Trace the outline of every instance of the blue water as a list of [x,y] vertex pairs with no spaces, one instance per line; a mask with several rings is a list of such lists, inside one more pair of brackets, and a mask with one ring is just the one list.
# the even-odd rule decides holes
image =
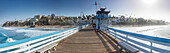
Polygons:
[[28,28],[22,28],[8,27],[0,27],[0,44],[4,43],[11,42],[19,40],[22,40],[28,38],[39,36],[46,34],[51,33],[62,30],[64,29],[42,29]]
[[[115,27],[115,28],[118,28],[118,29],[125,30],[125,31],[130,31],[130,32],[139,33],[140,34],[148,35],[148,36],[161,37],[161,38],[167,38],[170,39],[170,25],[154,25],[154,26],[142,26],[142,27]],[[114,27],[114,26],[113,27]]]
[[[135,33],[142,34],[155,37],[159,37],[163,38],[170,39],[170,25],[155,25],[151,26],[147,26],[135,27],[131,27],[125,26],[127,27],[123,26],[110,26],[117,29],[131,32]],[[170,46],[165,46],[160,44],[154,43],[152,43],[153,46],[159,48],[166,50],[169,50],[170,52]],[[148,45],[150,45],[150,42],[141,40],[136,38],[130,37],[128,37],[139,42],[144,43]],[[135,46],[139,46],[139,47],[147,50],[150,51],[149,49],[142,47],[138,45]],[[157,51],[153,51],[153,53],[159,53]],[[136,45],[134,43],[130,42],[131,44]]]

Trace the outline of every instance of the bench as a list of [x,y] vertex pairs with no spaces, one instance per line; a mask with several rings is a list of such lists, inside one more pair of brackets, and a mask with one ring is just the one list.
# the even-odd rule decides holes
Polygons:
[[[139,52],[139,50],[135,48],[130,45],[123,42],[121,42],[119,41],[118,43],[122,48],[120,48],[121,51],[123,47],[123,49],[130,51],[130,53],[135,53]],[[126,52],[128,51],[124,51]]]
[[53,43],[40,49],[35,52],[38,53],[44,53],[46,51],[49,53],[51,52],[47,51],[52,48],[55,50],[57,49],[53,48],[55,46],[59,44],[57,43]]

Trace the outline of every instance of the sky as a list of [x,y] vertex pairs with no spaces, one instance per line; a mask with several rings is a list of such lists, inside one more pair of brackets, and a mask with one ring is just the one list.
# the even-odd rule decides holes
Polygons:
[[[170,13],[170,0],[4,0],[0,0],[0,25],[7,21],[24,20],[27,18],[33,18],[35,14],[36,15],[49,15],[54,13],[55,15],[60,16],[80,16],[80,12],[84,12],[85,15],[95,14],[96,8],[94,4],[95,4],[95,1],[99,4],[102,6],[100,7],[106,7],[108,11],[109,10],[112,12],[109,14],[116,16],[125,15],[127,17],[132,16],[138,18],[142,17],[143,18],[148,19],[152,19],[168,21],[169,23]],[[99,9],[98,6],[97,8]]]

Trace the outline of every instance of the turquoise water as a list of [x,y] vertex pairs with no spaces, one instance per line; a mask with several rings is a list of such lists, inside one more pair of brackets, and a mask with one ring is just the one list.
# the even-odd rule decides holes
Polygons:
[[22,28],[8,27],[0,27],[0,44],[4,43],[11,42],[19,40],[22,40],[28,38],[39,36],[46,34],[51,33],[62,30],[64,29],[42,29],[28,28]]

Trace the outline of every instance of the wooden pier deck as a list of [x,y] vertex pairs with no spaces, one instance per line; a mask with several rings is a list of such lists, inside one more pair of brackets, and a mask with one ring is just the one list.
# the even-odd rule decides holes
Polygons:
[[72,36],[69,37],[64,40],[57,45],[59,46],[56,46],[56,51],[51,51],[51,53],[116,53],[118,52],[115,46],[117,44],[113,41],[110,40],[112,39],[110,39],[105,35],[103,34],[105,33],[99,32],[95,30],[90,26],[86,27],[88,28],[83,29],[77,33],[72,35]]

